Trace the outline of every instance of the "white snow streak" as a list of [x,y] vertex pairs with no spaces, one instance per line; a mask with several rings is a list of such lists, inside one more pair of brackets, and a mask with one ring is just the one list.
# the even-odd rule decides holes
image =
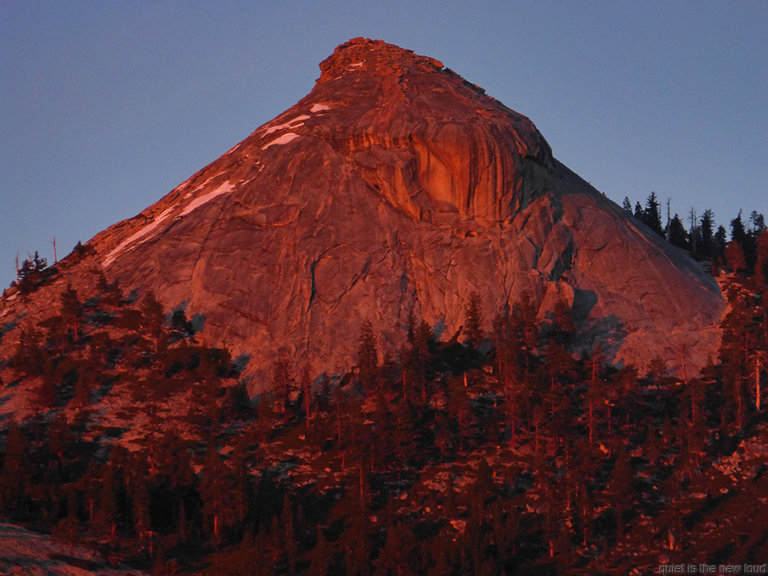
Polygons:
[[268,128],[265,130],[264,134],[267,135],[283,129],[290,129],[298,127],[303,125],[303,121],[308,119],[311,117],[308,115],[300,115],[282,124]]
[[167,209],[158,216],[150,223],[142,228],[122,242],[107,255],[104,261],[104,267],[109,266],[114,260],[117,254],[131,244],[143,238],[142,243],[148,240],[152,237],[144,238],[146,236],[155,229],[168,217],[175,207],[172,207]]
[[195,199],[188,204],[181,213],[180,216],[185,216],[220,195],[230,192],[234,189],[234,185],[227,181],[226,181],[214,190],[203,195]]
[[327,111],[331,109],[331,107],[325,104],[319,103],[317,103],[312,106],[310,112],[315,113]]
[[290,142],[299,136],[298,134],[291,132],[284,134],[275,139],[263,146],[262,146],[261,150],[265,150],[271,146],[276,145],[282,145],[286,144]]

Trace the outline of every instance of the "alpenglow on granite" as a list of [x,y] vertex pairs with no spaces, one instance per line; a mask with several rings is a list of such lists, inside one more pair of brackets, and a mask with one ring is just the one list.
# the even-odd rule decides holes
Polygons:
[[[577,324],[577,350],[591,351],[598,343],[611,362],[645,367],[657,357],[678,368],[684,358],[689,372],[701,367],[716,350],[724,302],[717,283],[683,252],[672,247],[554,158],[549,145],[529,119],[503,105],[437,61],[381,41],[354,38],[320,64],[321,76],[305,98],[266,124],[135,217],[114,225],[87,242],[95,251],[66,273],[99,268],[126,291],[152,291],[167,308],[186,303],[187,314],[205,318],[201,338],[248,356],[252,391],[266,387],[271,364],[280,348],[287,348],[298,366],[308,363],[313,374],[344,371],[354,365],[361,322],[370,319],[378,335],[380,349],[395,356],[406,338],[406,322],[411,311],[450,338],[463,324],[469,294],[478,293],[487,333],[494,315],[526,294],[538,309],[538,318],[544,321],[559,300],[569,304]],[[49,290],[62,290],[67,278],[61,278]]]

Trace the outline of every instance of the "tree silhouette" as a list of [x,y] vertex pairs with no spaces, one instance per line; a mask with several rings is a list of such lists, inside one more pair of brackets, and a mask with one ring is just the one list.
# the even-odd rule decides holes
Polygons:
[[642,216],[642,220],[648,227],[662,237],[664,234],[664,229],[662,225],[661,218],[660,206],[655,192],[651,192],[647,198],[645,207]]
[[63,319],[68,323],[72,330],[72,338],[75,343],[79,341],[78,331],[82,316],[82,305],[78,298],[77,292],[72,287],[69,283],[66,289],[61,296],[61,309],[60,313]]
[[46,272],[48,264],[46,259],[40,257],[36,250],[33,257],[24,260],[21,267],[18,271],[17,285],[20,293],[26,296],[37,288],[44,278],[44,273]]
[[274,361],[272,369],[272,388],[277,412],[283,415],[284,421],[289,420],[293,394],[296,388],[296,383],[294,378],[288,349],[284,347],[279,350],[277,359]]
[[45,357],[42,349],[41,335],[30,325],[20,329],[18,343],[12,361],[14,368],[19,372],[32,376],[38,376],[44,374],[45,364]]
[[464,332],[466,336],[466,345],[472,350],[478,350],[484,339],[484,334],[482,328],[481,304],[478,292],[472,291],[466,304],[465,309],[465,315]]
[[378,370],[378,357],[376,345],[376,341],[371,321],[366,319],[362,324],[360,336],[358,340],[357,357],[360,382],[364,390],[371,390],[374,384]]
[[687,249],[689,245],[688,234],[682,222],[676,213],[669,224],[668,235],[669,242],[673,245],[683,249]]
[[12,422],[8,428],[3,465],[0,474],[0,509],[7,514],[26,516],[27,498],[26,486],[30,479],[30,471],[28,455],[29,444],[21,429],[16,424]]
[[241,499],[236,491],[237,485],[235,476],[230,468],[220,455],[214,444],[209,442],[199,488],[203,506],[203,515],[206,533],[210,535],[212,541],[216,546],[220,545],[223,539],[225,529],[234,525],[238,519],[240,510],[238,503]]

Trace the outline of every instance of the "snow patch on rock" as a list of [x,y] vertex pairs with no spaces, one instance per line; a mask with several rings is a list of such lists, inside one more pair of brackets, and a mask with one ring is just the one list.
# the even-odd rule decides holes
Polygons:
[[174,206],[165,210],[150,223],[142,228],[122,242],[112,250],[108,254],[104,261],[104,267],[109,266],[118,254],[130,245],[140,240],[139,244],[145,242],[155,235],[150,235],[171,213],[174,209]]
[[284,134],[264,145],[261,149],[265,150],[271,146],[276,145],[283,145],[288,143],[300,136],[296,133],[292,132],[287,132],[289,133]]
[[211,192],[204,194],[190,202],[181,213],[180,216],[185,216],[200,207],[219,196],[231,192],[235,186],[228,181],[226,181]]
[[267,128],[263,134],[268,135],[283,129],[292,129],[303,125],[303,121],[312,117],[306,114],[302,114],[284,123],[274,126]]

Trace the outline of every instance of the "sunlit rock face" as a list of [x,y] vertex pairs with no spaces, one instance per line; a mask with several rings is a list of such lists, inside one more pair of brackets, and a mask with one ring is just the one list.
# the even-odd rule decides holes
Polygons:
[[724,305],[718,286],[691,259],[653,234],[552,157],[549,145],[529,119],[511,110],[436,61],[379,41],[357,39],[340,46],[321,66],[321,75],[310,94],[137,216],[108,228],[89,242],[96,252],[83,266],[101,265],[109,279],[118,279],[124,290],[152,290],[167,307],[187,302],[187,314],[204,316],[203,338],[251,357],[248,369],[253,392],[266,387],[271,363],[280,347],[288,347],[297,365],[309,364],[313,373],[343,371],[353,366],[361,322],[369,318],[380,335],[379,348],[394,355],[406,337],[405,324],[410,311],[452,336],[464,321],[464,306],[473,290],[480,295],[488,331],[494,314],[527,293],[538,306],[541,320],[560,298],[571,306],[578,323],[580,349],[589,350],[599,342],[611,361],[645,366],[658,356],[675,368],[684,356],[689,372],[703,365],[719,343],[717,327]]

